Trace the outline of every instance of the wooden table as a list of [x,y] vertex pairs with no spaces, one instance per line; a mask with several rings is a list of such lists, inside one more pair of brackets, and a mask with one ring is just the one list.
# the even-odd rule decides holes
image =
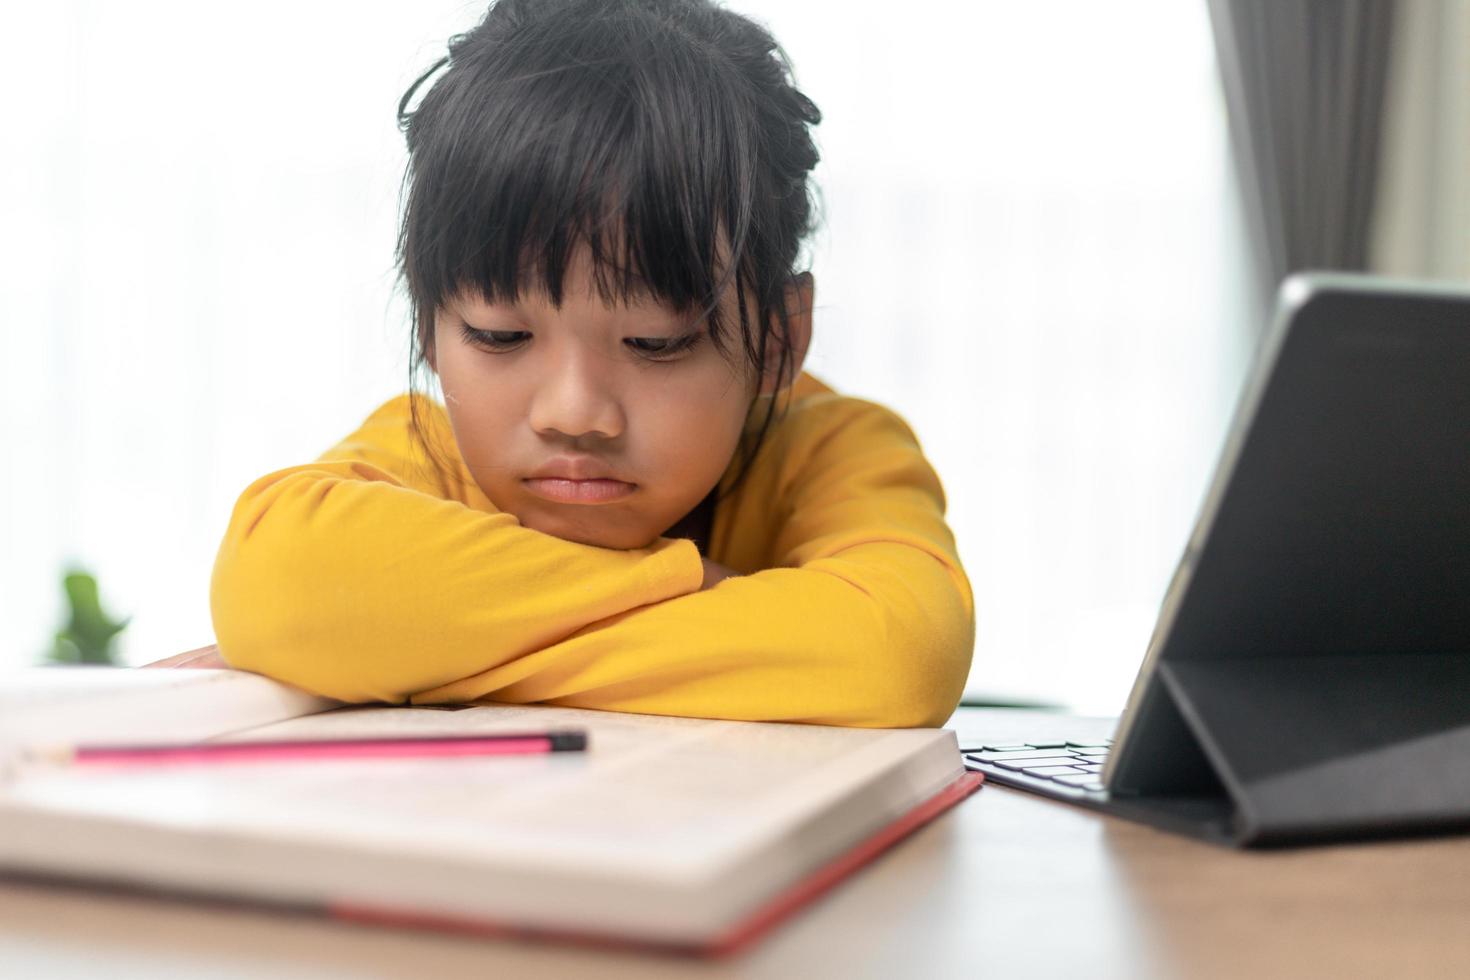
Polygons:
[[[736,960],[709,963],[373,929],[253,910],[234,910],[11,882],[0,884],[0,977],[210,978],[453,977],[533,977],[972,978],[1242,978],[1470,978],[1470,836],[1263,852],[1233,852],[991,785],[905,842]],[[965,712],[958,718],[967,725],[1003,716]]]

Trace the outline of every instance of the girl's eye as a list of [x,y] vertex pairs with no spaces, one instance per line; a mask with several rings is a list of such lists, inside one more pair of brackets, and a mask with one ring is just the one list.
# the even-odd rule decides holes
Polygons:
[[465,340],[472,345],[495,351],[507,351],[521,345],[529,336],[526,331],[479,330],[464,323],[462,330]]
[[[628,338],[623,342],[644,359],[652,361],[665,361],[672,360],[695,346],[702,335],[697,331],[683,336],[670,338],[656,337]],[[525,331],[483,330],[462,324],[462,335],[469,344],[492,352],[503,353],[516,349],[528,341],[531,335]]]
[[698,330],[680,337],[664,338],[628,338],[624,342],[640,355],[649,360],[670,360],[694,347],[702,335]]

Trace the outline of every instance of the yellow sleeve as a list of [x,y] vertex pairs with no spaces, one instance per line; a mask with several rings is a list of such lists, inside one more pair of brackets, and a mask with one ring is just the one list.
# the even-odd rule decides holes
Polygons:
[[781,448],[782,468],[766,488],[775,498],[757,501],[765,510],[781,513],[774,540],[775,566],[697,592],[610,616],[550,645],[464,679],[416,694],[415,703],[450,702],[485,697],[514,702],[544,701],[591,708],[749,720],[781,720],[870,727],[941,725],[959,701],[970,665],[975,629],[973,597],[943,517],[944,497],[938,480],[904,421],[884,408],[854,399],[836,399],[824,419]]
[[317,463],[283,469],[257,480],[241,495],[216,558],[211,586],[211,608],[220,652],[230,665],[278,678],[313,692],[348,701],[402,701],[410,694],[508,663],[560,641],[590,623],[700,589],[704,571],[697,550],[690,541],[662,539],[648,550],[618,551],[569,542],[521,526],[512,515],[478,509],[436,495],[429,473],[408,454],[404,405],[391,403]]

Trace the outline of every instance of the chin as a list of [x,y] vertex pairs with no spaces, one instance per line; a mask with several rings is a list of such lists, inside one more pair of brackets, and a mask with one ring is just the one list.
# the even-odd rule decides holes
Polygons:
[[566,521],[549,520],[539,516],[521,517],[523,526],[570,542],[616,550],[636,550],[651,546],[657,539],[657,535],[629,530],[613,528],[583,527]]

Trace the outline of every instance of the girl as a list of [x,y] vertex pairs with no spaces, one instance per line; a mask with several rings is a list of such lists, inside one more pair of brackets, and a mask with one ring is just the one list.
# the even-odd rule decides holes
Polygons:
[[[763,28],[706,0],[501,0],[405,93],[398,112],[410,152],[397,257],[414,312],[409,394],[391,400],[316,462],[271,473],[248,487],[235,508],[215,565],[210,599],[224,660],[344,701],[455,702],[481,698],[666,714],[872,726],[941,725],[956,705],[969,667],[974,629],[972,595],[943,516],[943,490],[906,424],[882,406],[838,395],[801,369],[812,331],[813,277],[795,266],[812,221],[807,177],[818,158],[809,130],[821,114],[793,85],[786,56]],[[443,405],[414,390],[420,367],[437,377]],[[442,68],[413,112],[410,100]]]

